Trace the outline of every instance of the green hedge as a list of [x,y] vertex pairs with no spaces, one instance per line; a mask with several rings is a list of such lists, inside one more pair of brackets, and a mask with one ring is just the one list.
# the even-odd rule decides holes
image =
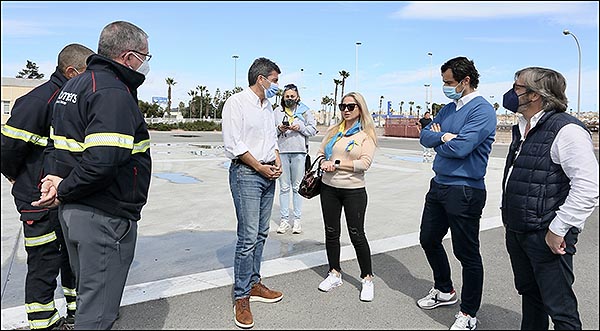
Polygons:
[[168,131],[177,129],[187,131],[221,131],[221,124],[210,121],[199,120],[192,122],[168,123],[152,123],[148,124],[148,129],[158,131]]

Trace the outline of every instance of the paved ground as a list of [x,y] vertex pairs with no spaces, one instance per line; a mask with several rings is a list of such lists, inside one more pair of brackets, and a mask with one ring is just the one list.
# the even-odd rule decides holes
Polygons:
[[[372,249],[376,296],[372,303],[363,303],[358,300],[360,285],[359,272],[354,253],[344,226],[342,232],[344,285],[330,293],[322,293],[316,288],[327,272],[319,198],[303,201],[303,233],[299,235],[274,233],[278,223],[279,198],[275,199],[270,233],[264,253],[263,275],[266,286],[284,291],[285,298],[277,304],[252,303],[256,329],[445,329],[453,322],[458,306],[422,311],[416,307],[415,300],[425,295],[432,284],[431,273],[418,242],[418,231],[424,196],[433,173],[430,164],[422,162],[419,141],[403,138],[382,138],[373,165],[366,177],[369,197],[366,230]],[[121,317],[114,329],[235,329],[232,310],[232,269],[236,222],[227,181],[228,160],[223,155],[220,133],[200,132],[152,132],[153,174],[148,204],[143,210],[136,253],[122,301]],[[486,271],[483,302],[479,315],[481,329],[519,329],[520,299],[514,289],[509,261],[504,244],[499,211],[501,174],[507,147],[500,143],[494,145],[486,179],[488,199],[483,215],[481,236],[484,265]],[[7,182],[2,179],[2,330],[27,327],[23,304],[23,293],[26,257],[21,230]],[[596,209],[580,239],[575,265],[577,278],[575,284],[585,329],[598,329],[598,209]],[[456,288],[461,286],[460,269],[455,259],[451,257]],[[321,137],[311,139],[310,149],[314,155]]]

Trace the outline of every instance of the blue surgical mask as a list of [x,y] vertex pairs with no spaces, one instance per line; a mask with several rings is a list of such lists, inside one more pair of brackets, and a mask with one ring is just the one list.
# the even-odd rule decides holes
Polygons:
[[277,91],[278,93],[279,88],[277,84],[272,82],[267,79],[265,80],[269,81],[270,85],[268,89],[261,85],[265,91],[265,97],[267,98],[271,98],[276,95]]
[[525,102],[527,103],[521,104],[519,102],[519,97],[528,93],[529,92],[522,93],[521,95],[517,95],[513,87],[510,90],[506,92],[503,96],[503,107],[508,110],[513,111],[511,112],[517,113],[520,106],[523,106],[530,103],[531,101]]
[[443,86],[443,91],[445,95],[449,98],[453,100],[457,100],[461,98],[464,91],[464,86],[463,89],[460,93],[458,92],[456,92],[456,87],[457,87],[461,84],[462,80],[458,85],[453,87],[451,86]]

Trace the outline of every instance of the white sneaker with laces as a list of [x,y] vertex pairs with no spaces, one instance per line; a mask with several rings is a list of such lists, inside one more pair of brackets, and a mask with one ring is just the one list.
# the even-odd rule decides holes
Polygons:
[[374,285],[372,279],[371,280],[363,279],[362,282],[362,287],[360,295],[360,300],[362,301],[369,302],[373,300],[374,296]]
[[284,234],[287,230],[291,228],[291,227],[287,220],[283,219],[280,222],[280,224],[277,230],[277,233],[282,234]]
[[299,234],[303,231],[302,230],[301,224],[299,219],[295,219],[297,220],[294,220],[292,231],[293,234]]
[[343,284],[342,280],[342,276],[341,273],[337,277],[334,272],[329,272],[328,277],[322,281],[319,285],[318,289],[325,292],[329,292],[330,290]]
[[452,326],[451,326],[450,330],[474,330],[476,329],[477,321],[476,317],[471,317],[471,316],[460,311],[455,315],[456,319],[456,320]]
[[450,293],[445,293],[438,290],[432,287],[428,295],[423,298],[418,300],[417,303],[418,306],[423,309],[433,309],[439,306],[446,305],[451,305],[457,302],[458,300],[456,292],[454,290]]

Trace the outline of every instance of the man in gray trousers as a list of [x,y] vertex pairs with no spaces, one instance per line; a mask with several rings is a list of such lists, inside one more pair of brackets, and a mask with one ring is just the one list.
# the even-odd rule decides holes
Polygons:
[[47,176],[42,179],[41,198],[31,205],[46,206],[59,206],[59,218],[64,234],[71,265],[77,280],[77,309],[74,328],[94,330],[110,329],[117,317],[126,280],[134,255],[137,236],[137,222],[141,217],[142,207],[146,204],[150,181],[152,164],[149,146],[149,135],[144,118],[138,107],[137,89],[144,81],[149,69],[148,35],[142,30],[129,22],[117,21],[107,25],[100,35],[97,55],[90,56],[87,61],[87,70],[64,85],[56,99],[50,133],[54,146],[47,163]]

